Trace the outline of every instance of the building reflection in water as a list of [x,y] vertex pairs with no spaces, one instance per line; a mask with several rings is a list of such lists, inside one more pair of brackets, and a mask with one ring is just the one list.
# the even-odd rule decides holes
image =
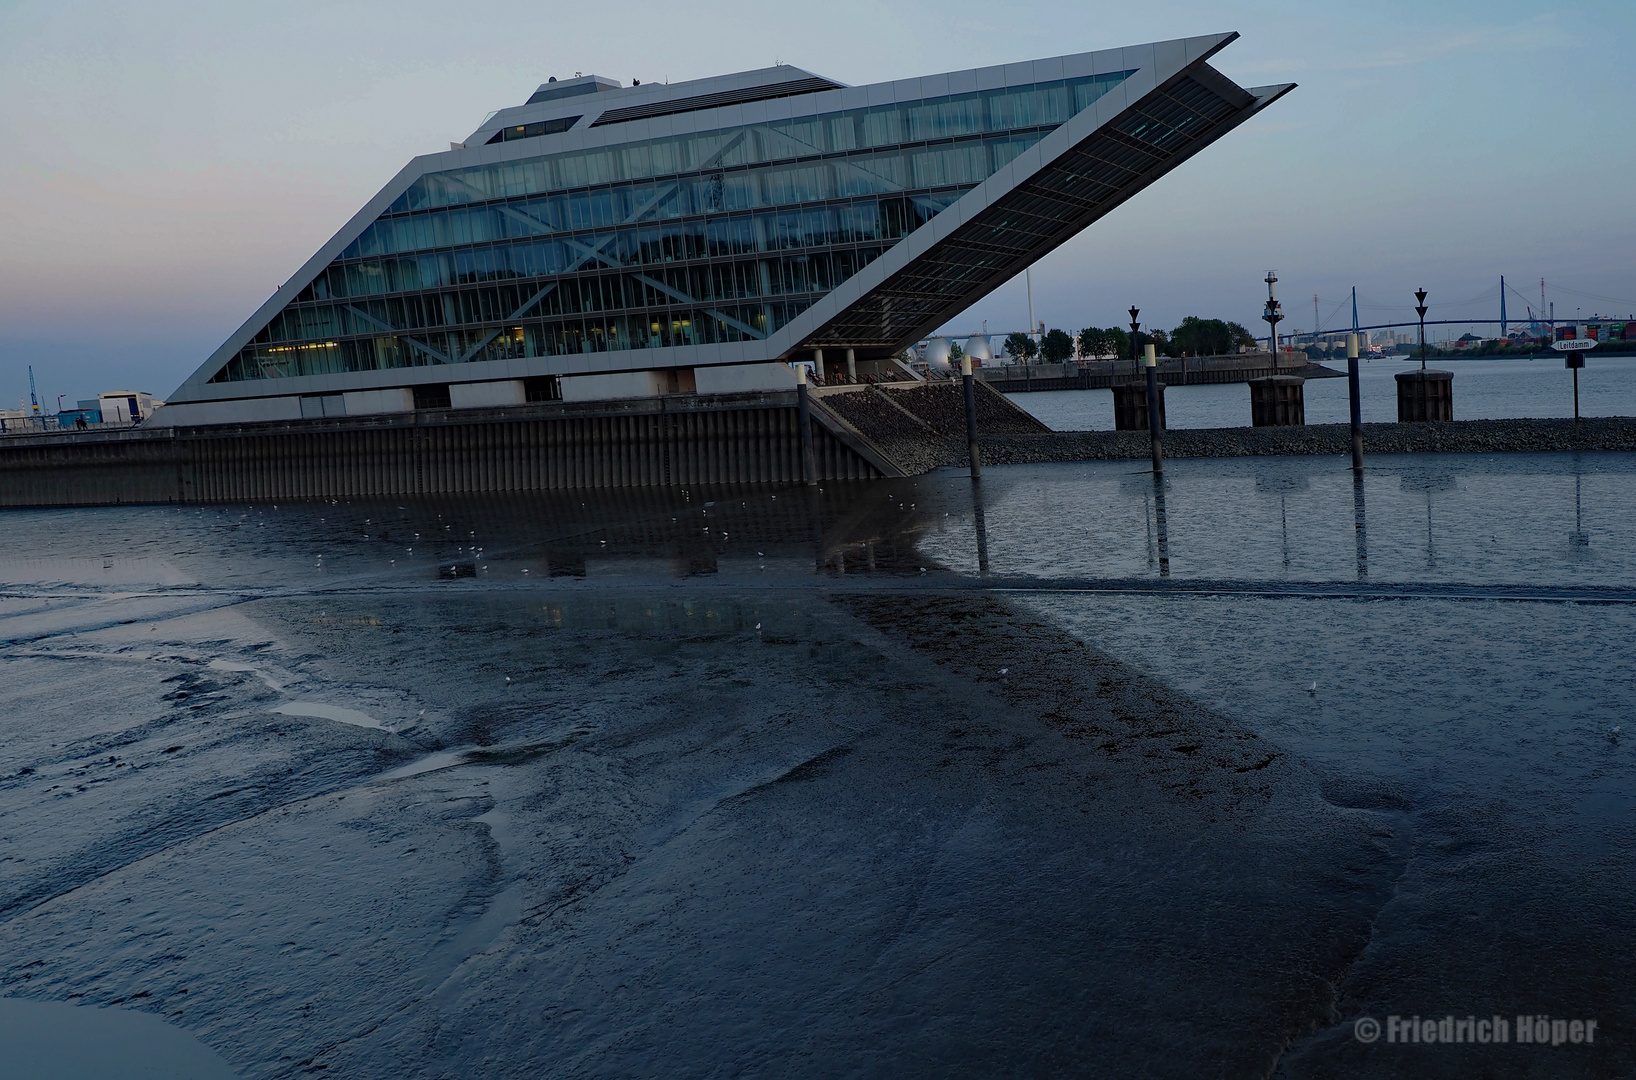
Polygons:
[[859,571],[914,572],[926,561],[917,548],[932,524],[929,513],[916,505],[913,484],[831,483],[816,491],[802,487],[645,489],[285,504],[271,518],[307,541],[322,544],[335,561],[348,556],[440,579],[497,578],[697,577],[722,573],[751,574],[763,571],[840,574]]

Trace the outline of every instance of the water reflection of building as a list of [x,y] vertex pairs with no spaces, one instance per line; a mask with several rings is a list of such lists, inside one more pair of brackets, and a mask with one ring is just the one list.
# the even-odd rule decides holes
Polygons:
[[[756,576],[760,571],[845,574],[853,571],[914,572],[928,561],[918,546],[932,523],[931,512],[915,506],[913,497],[884,499],[878,487],[837,482],[815,489],[720,487],[621,489],[564,493],[511,493],[502,498],[467,496],[417,499],[407,505],[355,503],[354,513],[372,521],[366,531],[374,544],[417,546],[442,579],[482,576],[550,578],[694,577],[719,574]],[[310,507],[287,512],[317,517],[326,511]]]

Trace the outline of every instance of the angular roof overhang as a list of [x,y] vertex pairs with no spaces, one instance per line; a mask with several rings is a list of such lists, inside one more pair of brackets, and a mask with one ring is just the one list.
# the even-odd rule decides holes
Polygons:
[[780,332],[791,352],[814,347],[852,347],[868,355],[894,353],[925,336],[1293,88],[1289,83],[1245,90],[1208,65],[1207,58],[1237,35],[1232,35],[1173,71],[1149,68],[1132,76],[1151,85],[1126,85],[1122,102],[1112,93],[1075,118],[822,300]]

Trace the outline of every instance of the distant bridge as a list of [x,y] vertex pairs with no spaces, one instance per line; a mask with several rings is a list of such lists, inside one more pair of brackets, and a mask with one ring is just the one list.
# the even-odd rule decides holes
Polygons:
[[[1315,330],[1307,331],[1291,328],[1280,336],[1291,343],[1314,342],[1323,337],[1350,332],[1452,325],[1465,326],[1499,325],[1501,337],[1513,326],[1527,325],[1535,336],[1554,336],[1559,323],[1572,325],[1586,320],[1577,315],[1571,319],[1558,320],[1554,313],[1555,302],[1546,300],[1546,281],[1541,279],[1538,311],[1532,299],[1506,283],[1502,275],[1497,285],[1478,296],[1431,306],[1445,309],[1478,306],[1497,305],[1498,318],[1458,318],[1418,319],[1363,325],[1359,317],[1359,298],[1355,286],[1348,298],[1334,304],[1326,316],[1320,315],[1321,298],[1313,296]],[[1553,284],[1552,289],[1575,297],[1607,304],[1629,305],[1636,310],[1636,302],[1579,291]],[[1520,318],[1508,316],[1507,295],[1519,300],[1526,315]],[[1351,307],[1351,326],[1333,325],[1333,320],[1345,310],[1349,300]],[[1364,306],[1379,309],[1402,308],[1365,300]],[[1593,315],[1591,319],[1599,321],[1609,317]]]

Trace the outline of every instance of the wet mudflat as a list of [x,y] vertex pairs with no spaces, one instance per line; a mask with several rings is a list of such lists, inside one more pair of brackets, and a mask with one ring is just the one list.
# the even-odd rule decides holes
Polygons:
[[[1632,715],[1634,467],[1620,456],[1380,459],[1359,492],[1341,463],[1308,459],[1177,463],[1163,488],[1123,464],[997,468],[977,492],[956,473],[828,490],[10,513],[3,519],[0,798],[0,999],[76,1007],[88,1032],[111,1010],[157,1018],[244,1077],[869,1075],[1614,1076],[1631,1071],[1632,756],[1617,728]],[[1356,1041],[1358,1018],[1493,1014],[1599,1019],[1595,1044],[1404,1046]]]

